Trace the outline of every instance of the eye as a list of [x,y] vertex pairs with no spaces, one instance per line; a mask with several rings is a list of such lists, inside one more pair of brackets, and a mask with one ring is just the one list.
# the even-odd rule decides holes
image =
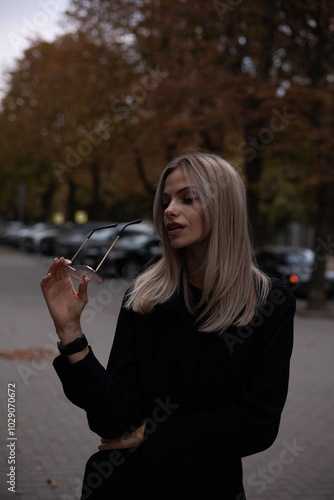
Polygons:
[[200,200],[199,199],[198,197],[186,197],[188,198],[184,198],[183,201],[186,204],[192,204]]
[[163,201],[161,204],[163,211],[164,211],[168,208],[169,204],[169,202]]

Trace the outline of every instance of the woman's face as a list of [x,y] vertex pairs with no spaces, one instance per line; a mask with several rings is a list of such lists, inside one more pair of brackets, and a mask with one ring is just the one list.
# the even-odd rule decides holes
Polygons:
[[165,181],[162,197],[162,205],[164,212],[164,224],[171,243],[172,247],[177,249],[184,248],[202,248],[202,242],[205,234],[204,225],[204,216],[203,207],[199,197],[198,189],[191,176],[186,175],[183,169],[179,167],[172,171],[167,177]]

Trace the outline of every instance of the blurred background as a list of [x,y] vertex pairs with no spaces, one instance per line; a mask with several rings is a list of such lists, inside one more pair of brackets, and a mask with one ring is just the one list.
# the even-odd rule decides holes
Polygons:
[[[57,354],[56,335],[38,284],[55,256],[72,257],[89,233],[97,227],[141,218],[143,223],[129,226],[101,267],[104,283],[90,283],[90,299],[82,323],[99,361],[106,365],[121,301],[130,278],[162,254],[151,216],[155,187],[163,167],[173,156],[195,149],[213,152],[230,161],[240,172],[247,187],[250,221],[257,262],[267,273],[282,278],[298,297],[289,393],[277,441],[269,450],[244,459],[244,484],[250,500],[332,500],[334,496],[333,358],[334,278],[334,4],[332,0],[115,0],[12,0],[1,4],[0,35],[0,266],[1,281],[0,320],[0,406],[7,408],[7,383],[17,384],[17,497],[29,500],[77,500],[86,459],[97,450],[98,438],[88,430],[85,414],[67,400],[51,364]],[[95,268],[118,232],[110,228],[95,232],[76,259]],[[5,499],[14,497],[7,484],[8,452],[0,454],[0,497]],[[5,431],[0,435],[0,449],[7,450]],[[0,412],[3,430],[8,415]],[[280,459],[288,452],[289,462]]]
[[[307,308],[316,310],[324,309],[334,293],[334,141],[334,5],[331,0],[313,1],[208,0],[105,1],[99,0],[50,0],[30,3],[30,11],[20,10],[21,2],[4,7],[2,42],[7,42],[6,60],[2,69],[0,121],[0,215],[2,243],[26,251],[58,255],[64,240],[78,240],[99,224],[141,218],[146,220],[146,238],[139,237],[134,245],[143,256],[141,263],[160,253],[154,230],[148,236],[154,190],[162,168],[172,157],[190,149],[200,149],[222,155],[240,171],[247,186],[251,227],[258,261],[267,272],[283,277],[297,294],[307,297]],[[90,253],[91,260],[107,244],[101,236]],[[132,257],[125,274],[138,268]]]

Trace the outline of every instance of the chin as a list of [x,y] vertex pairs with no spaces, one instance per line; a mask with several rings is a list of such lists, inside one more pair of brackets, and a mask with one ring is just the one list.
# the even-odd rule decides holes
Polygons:
[[195,246],[197,242],[187,242],[175,241],[171,241],[171,246],[175,249],[184,249],[191,248],[194,244]]
[[186,247],[188,245],[181,244],[183,243],[171,242],[171,244],[172,248],[177,249],[181,249]]

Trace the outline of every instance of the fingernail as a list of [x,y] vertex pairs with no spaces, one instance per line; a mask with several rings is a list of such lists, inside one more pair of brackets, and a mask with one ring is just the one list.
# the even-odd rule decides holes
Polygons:
[[68,259],[65,259],[65,263],[69,265],[72,264],[72,261]]

